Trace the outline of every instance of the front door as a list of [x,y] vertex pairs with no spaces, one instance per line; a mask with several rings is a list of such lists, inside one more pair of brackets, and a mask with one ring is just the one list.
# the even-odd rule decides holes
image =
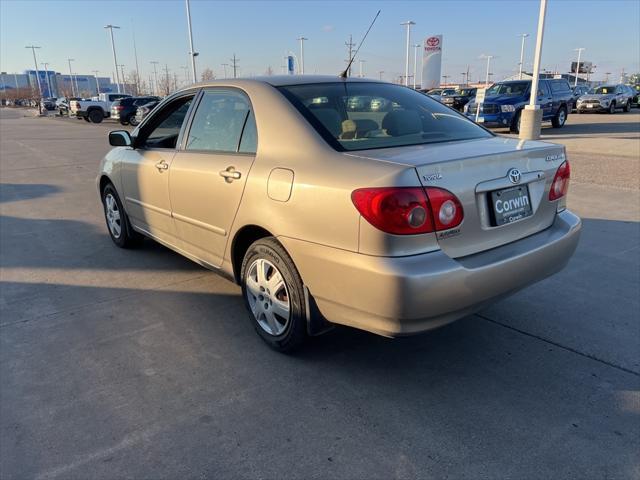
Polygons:
[[214,266],[221,265],[232,224],[242,196],[247,178],[255,157],[257,141],[256,127],[251,105],[247,96],[239,90],[224,88],[205,89],[193,116],[191,124],[183,142],[183,148],[175,155],[170,169],[169,184],[171,205],[177,235],[182,241],[182,247],[185,251]]
[[169,194],[169,169],[176,153],[176,145],[185,119],[195,92],[178,98],[163,107],[153,115],[140,131],[134,142],[135,149],[123,158],[121,165],[121,177],[126,209],[132,224],[136,227],[163,241],[175,245],[175,229],[171,214],[171,208]]

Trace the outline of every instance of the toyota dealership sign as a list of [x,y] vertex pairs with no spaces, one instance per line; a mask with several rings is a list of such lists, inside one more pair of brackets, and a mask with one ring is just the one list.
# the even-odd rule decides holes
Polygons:
[[437,88],[440,84],[441,69],[442,57],[442,35],[434,35],[424,39],[423,50],[423,60],[422,83],[422,88],[424,89]]

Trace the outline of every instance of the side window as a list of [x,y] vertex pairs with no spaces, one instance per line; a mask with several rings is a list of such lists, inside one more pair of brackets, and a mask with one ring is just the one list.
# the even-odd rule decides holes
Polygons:
[[[235,90],[223,89],[207,89],[204,94],[195,112],[187,140],[185,149],[235,153],[239,151],[240,138],[251,111],[251,106],[247,97],[243,94]],[[247,139],[251,136],[247,130]]]
[[257,129],[254,114],[252,110],[246,120],[238,152],[245,153],[256,153],[257,149]]
[[547,82],[540,82],[538,92],[538,96],[541,97],[548,96],[550,92],[549,93],[549,88]]
[[176,148],[176,144],[183,124],[194,96],[190,95],[177,99],[164,107],[154,115],[150,122],[140,136],[137,143],[148,148]]

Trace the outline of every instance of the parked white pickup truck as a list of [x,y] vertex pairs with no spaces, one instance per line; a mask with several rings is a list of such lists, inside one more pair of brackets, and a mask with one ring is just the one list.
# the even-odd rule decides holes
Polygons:
[[70,116],[74,116],[85,119],[86,121],[94,123],[100,123],[102,120],[110,115],[111,104],[116,100],[127,97],[132,97],[128,94],[114,93],[100,93],[97,97],[94,97],[90,100],[72,100],[70,103]]

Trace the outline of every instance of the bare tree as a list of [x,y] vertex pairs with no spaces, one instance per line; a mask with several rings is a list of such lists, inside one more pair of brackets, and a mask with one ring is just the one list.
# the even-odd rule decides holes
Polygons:
[[215,79],[216,78],[214,73],[210,68],[206,68],[202,73],[201,76],[201,80],[204,81],[210,81]]

